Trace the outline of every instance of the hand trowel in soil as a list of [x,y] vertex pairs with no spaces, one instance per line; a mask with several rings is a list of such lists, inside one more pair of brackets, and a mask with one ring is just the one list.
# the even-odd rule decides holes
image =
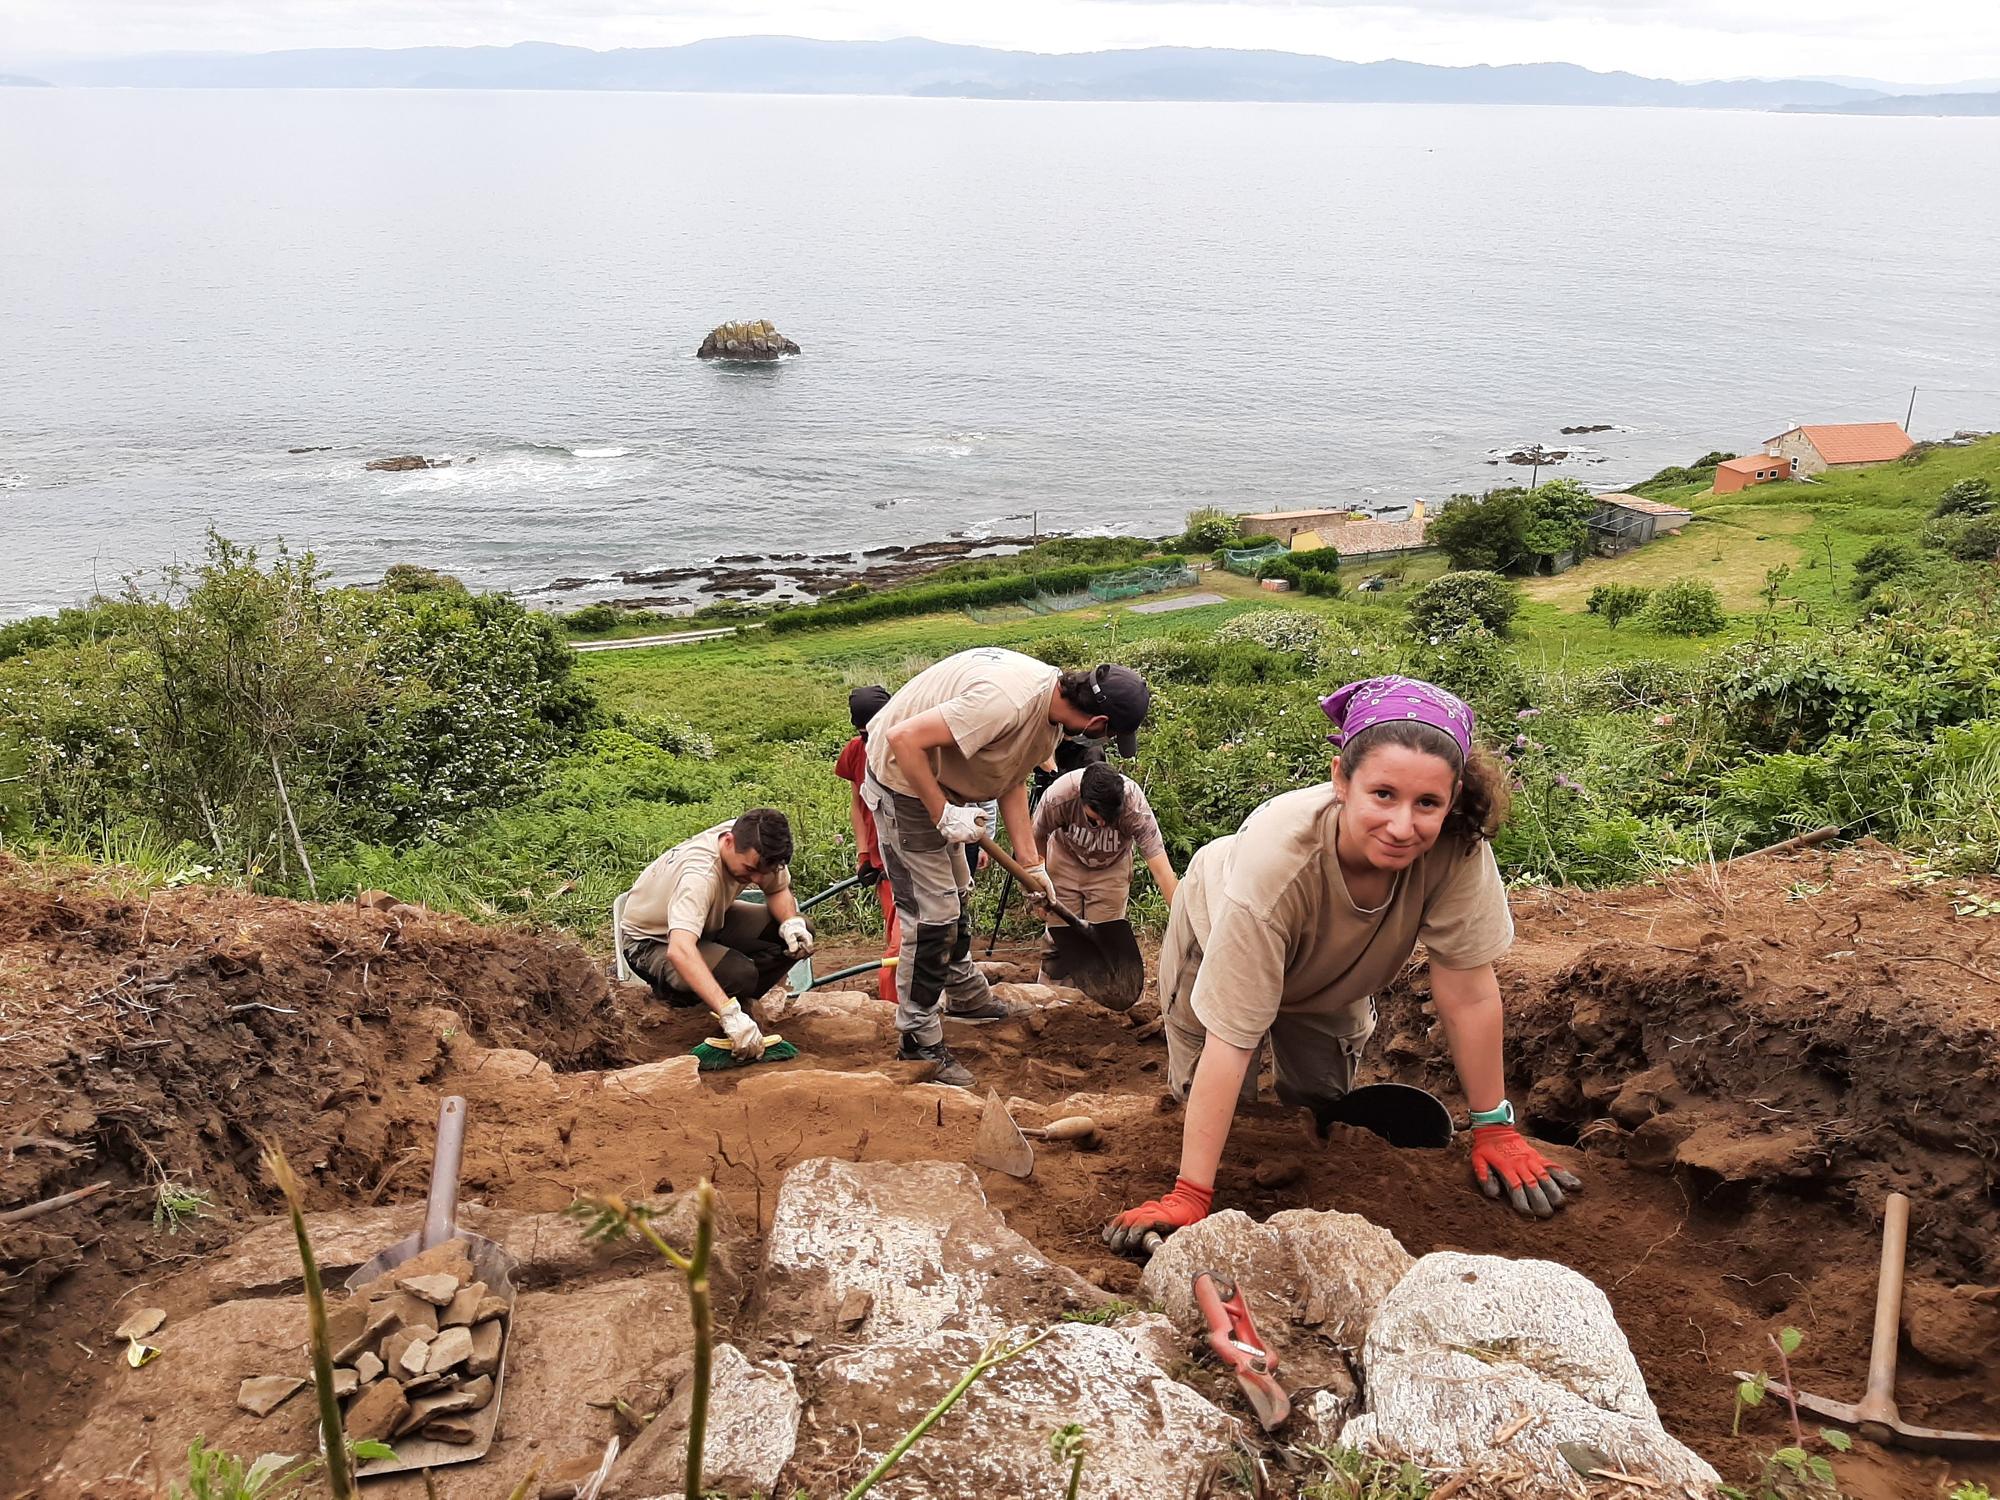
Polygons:
[[359,1296],[370,1283],[453,1239],[463,1244],[475,1278],[485,1283],[489,1295],[503,1299],[507,1306],[499,1360],[492,1373],[492,1394],[484,1408],[456,1415],[474,1434],[470,1444],[446,1443],[411,1434],[390,1440],[396,1456],[355,1465],[356,1478],[370,1478],[465,1462],[483,1457],[491,1446],[500,1414],[508,1349],[512,1345],[516,1262],[494,1240],[458,1227],[456,1220],[458,1189],[467,1119],[466,1100],[450,1095],[441,1101],[425,1218],[422,1229],[379,1252],[351,1275],[344,1288],[352,1296]]
[[1034,1151],[996,1092],[989,1090],[972,1156],[975,1163],[1023,1180],[1032,1174],[1034,1167]]

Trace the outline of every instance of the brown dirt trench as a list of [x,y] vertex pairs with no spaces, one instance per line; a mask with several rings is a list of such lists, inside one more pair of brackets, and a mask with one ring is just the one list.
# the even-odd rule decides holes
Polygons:
[[[574,942],[416,911],[306,905],[224,890],[130,891],[111,878],[0,859],[0,1205],[13,1206],[108,1178],[99,1198],[0,1231],[0,1495],[29,1495],[109,1383],[131,1378],[109,1333],[129,1309],[156,1301],[178,1319],[205,1304],[204,1262],[278,1203],[256,1167],[259,1142],[276,1141],[305,1174],[313,1210],[420,1200],[437,1099],[460,1092],[471,1104],[464,1198],[494,1208],[551,1212],[593,1189],[655,1198],[712,1177],[748,1230],[762,1230],[786,1167],[813,1155],[889,1161],[968,1158],[977,1114],[893,1065],[888,1015],[864,1007],[783,1022],[802,1059],[712,1076],[691,1096],[657,1101],[599,1084],[605,1070],[681,1055],[710,1029],[697,1014],[664,1012]],[[1523,1222],[1471,1191],[1463,1150],[1402,1154],[1360,1131],[1318,1142],[1301,1118],[1267,1104],[1237,1120],[1215,1204],[1261,1216],[1297,1205],[1359,1212],[1392,1230],[1413,1253],[1454,1249],[1564,1261],[1604,1287],[1670,1430],[1737,1482],[1784,1431],[1769,1406],[1731,1438],[1731,1369],[1771,1366],[1765,1336],[1788,1322],[1805,1331],[1801,1383],[1851,1400],[1863,1385],[1882,1201],[1899,1189],[1915,1203],[1900,1394],[1906,1417],[1945,1427],[2000,1429],[2000,920],[1965,915],[1894,852],[1867,845],[1693,871],[1664,887],[1516,895],[1520,939],[1501,970],[1509,1008],[1509,1088],[1531,1127],[1587,1180],[1588,1192],[1552,1223]],[[1106,1252],[1096,1231],[1107,1216],[1171,1183],[1180,1117],[1162,1097],[1163,1046],[1134,1032],[1153,1012],[1148,999],[1130,1017],[1080,1005],[1024,1023],[952,1030],[951,1042],[978,1077],[1043,1121],[1070,1095],[1144,1095],[1160,1100],[1089,1154],[1048,1146],[1029,1182],[981,1173],[991,1201],[1042,1251],[1119,1294],[1136,1288],[1137,1267]],[[1459,1105],[1416,965],[1387,996],[1364,1076],[1427,1083]],[[1848,1494],[1913,1499],[1944,1494],[1944,1463],[1861,1444],[1837,1465]],[[169,1234],[150,1220],[162,1175],[208,1191],[216,1215]],[[2000,1478],[1960,1464],[1950,1480]]]

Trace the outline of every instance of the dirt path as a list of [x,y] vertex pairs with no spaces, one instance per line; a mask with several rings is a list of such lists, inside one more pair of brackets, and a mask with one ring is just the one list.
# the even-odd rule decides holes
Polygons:
[[[459,1091],[472,1107],[464,1193],[493,1207],[551,1211],[588,1188],[657,1196],[710,1176],[761,1229],[786,1166],[813,1155],[895,1161],[966,1159],[977,1101],[908,1087],[884,1006],[858,994],[779,1023],[803,1058],[714,1076],[687,1097],[649,1098],[619,1088],[604,1070],[682,1054],[712,1029],[700,1015],[661,1011],[572,943],[424,914],[307,906],[206,890],[125,896],[99,882],[0,865],[0,1202],[12,1205],[107,1177],[113,1192],[0,1237],[0,1331],[8,1373],[0,1385],[0,1493],[24,1491],[117,1367],[106,1345],[123,1296],[189,1268],[229,1231],[216,1219],[168,1236],[149,1223],[161,1174],[201,1187],[224,1215],[268,1214],[275,1204],[253,1169],[259,1139],[277,1139],[310,1174],[315,1209],[418,1198],[437,1097]],[[1296,1205],[1356,1211],[1390,1228],[1414,1254],[1445,1248],[1563,1260],[1609,1294],[1669,1428],[1734,1479],[1781,1438],[1769,1411],[1730,1438],[1730,1369],[1764,1367],[1766,1333],[1791,1322],[1806,1331],[1802,1380],[1838,1394],[1861,1388],[1882,1196],[1896,1187],[1914,1198],[1910,1320],[1900,1396],[1912,1417],[1951,1427],[2000,1427],[2000,1307],[1949,1289],[2000,1284],[2000,1152],[1990,1102],[2000,1095],[2000,921],[1956,915],[1950,885],[1914,884],[1905,861],[1875,850],[1754,861],[1677,888],[1519,897],[1521,940],[1506,965],[1512,1095],[1590,1184],[1588,1193],[1553,1223],[1522,1222],[1469,1190],[1463,1148],[1401,1154],[1359,1131],[1320,1143],[1300,1116],[1265,1105],[1238,1119],[1216,1201],[1260,1216]],[[1161,1095],[1162,1045],[1134,1034],[1150,1011],[1123,1017],[1082,1005],[983,1029],[953,1026],[950,1040],[981,1082],[1019,1099],[1024,1120],[1100,1105],[1122,1121],[1098,1153],[1046,1148],[1030,1182],[982,1173],[991,1199],[1036,1246],[1115,1292],[1131,1293],[1138,1272],[1097,1240],[1105,1217],[1170,1183],[1181,1121]],[[1416,971],[1385,997],[1367,1075],[1433,1083],[1456,1104]],[[1942,1465],[1863,1446],[1840,1469],[1851,1495],[1934,1496]]]

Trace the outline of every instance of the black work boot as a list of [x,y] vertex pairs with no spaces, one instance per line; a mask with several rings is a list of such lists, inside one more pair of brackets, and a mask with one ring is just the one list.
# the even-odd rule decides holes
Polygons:
[[1026,1014],[1030,1007],[1005,1001],[989,989],[984,998],[962,1008],[947,1004],[942,1013],[945,1019],[978,1024],[1016,1019]]
[[915,1042],[910,1034],[905,1033],[902,1037],[897,1060],[930,1062],[936,1065],[932,1081],[952,1087],[971,1088],[974,1081],[971,1072],[957,1061],[949,1049],[942,1041],[928,1045]]

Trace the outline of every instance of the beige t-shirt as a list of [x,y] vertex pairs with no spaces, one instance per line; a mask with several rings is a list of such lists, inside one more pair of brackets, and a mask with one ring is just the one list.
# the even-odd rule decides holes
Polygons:
[[[1436,965],[1469,970],[1491,962],[1509,949],[1514,933],[1505,890],[1490,845],[1467,852],[1463,840],[1449,835],[1398,875],[1383,906],[1363,911],[1351,901],[1336,853],[1337,802],[1330,782],[1275,796],[1253,812],[1236,834],[1217,839],[1196,853],[1178,890],[1161,956],[1162,988],[1184,996],[1202,1027],[1235,1047],[1254,1048],[1280,1014],[1334,1016],[1355,1010],[1393,979],[1421,940]],[[1201,961],[1189,992],[1186,969],[1198,947]]]
[[[660,855],[642,872],[628,893],[621,917],[625,940],[648,939],[664,942],[674,930],[687,931],[698,938],[719,928],[731,905],[747,886],[731,877],[721,860],[720,839],[733,827],[734,819],[707,829]],[[761,874],[751,881],[768,894],[790,888],[788,868],[782,867]]]
[[1056,779],[1043,794],[1034,814],[1034,830],[1046,853],[1058,849],[1082,868],[1102,871],[1128,862],[1135,846],[1142,860],[1151,860],[1166,851],[1160,828],[1141,787],[1129,777],[1124,778],[1124,798],[1118,820],[1103,828],[1089,822],[1081,793],[1083,772],[1077,769]]
[[1031,770],[1051,756],[1062,729],[1049,720],[1048,705],[1060,671],[1021,653],[999,648],[976,648],[948,657],[912,677],[868,725],[868,767],[875,780],[891,791],[914,796],[917,790],[899,768],[889,748],[889,730],[934,708],[942,711],[953,742],[929,751],[931,767],[943,789],[955,800],[970,803],[992,800],[1023,783]]

